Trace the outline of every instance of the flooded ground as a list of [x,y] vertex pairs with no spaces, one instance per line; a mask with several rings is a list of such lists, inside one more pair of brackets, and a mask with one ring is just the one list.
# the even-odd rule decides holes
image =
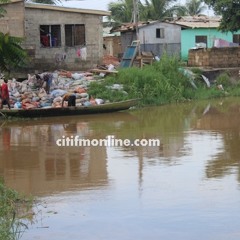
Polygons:
[[[240,99],[219,99],[212,101],[153,107],[127,112],[89,116],[48,118],[43,120],[1,122],[0,143],[0,175],[4,177],[7,186],[36,197],[38,201],[34,209],[36,216],[23,236],[22,240],[69,240],[110,240],[155,239],[174,240],[178,239],[191,240],[240,240],[240,175]],[[87,139],[103,139],[110,135],[120,139],[160,139],[160,146],[128,147],[99,146],[83,147],[60,147],[55,143],[60,137],[77,136]]]

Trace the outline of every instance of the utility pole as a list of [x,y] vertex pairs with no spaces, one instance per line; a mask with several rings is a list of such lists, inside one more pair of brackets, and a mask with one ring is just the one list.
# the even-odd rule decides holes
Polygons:
[[135,25],[136,31],[136,37],[137,39],[135,40],[139,40],[139,33],[138,29],[139,31],[138,27],[139,15],[138,0],[133,0],[133,21]]

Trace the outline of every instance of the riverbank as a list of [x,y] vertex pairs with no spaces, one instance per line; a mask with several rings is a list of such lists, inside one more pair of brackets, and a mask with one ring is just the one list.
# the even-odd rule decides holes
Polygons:
[[[177,102],[183,102],[193,100],[211,99],[212,98],[230,96],[240,96],[240,85],[237,78],[233,78],[231,74],[227,70],[217,75],[215,79],[212,78],[208,80],[204,75],[204,71],[199,68],[192,68],[190,69],[183,67],[177,58],[171,57],[163,56],[159,62],[156,62],[152,65],[145,66],[141,69],[133,67],[131,68],[120,69],[117,75],[107,77],[103,80],[99,82],[94,82],[90,84],[88,93],[93,97],[108,99],[111,101],[117,101],[130,98],[141,98],[141,105],[156,105]],[[111,87],[115,85],[115,89]]]
[[98,104],[100,102],[115,102],[133,99],[141,99],[140,106],[155,105],[160,105],[169,103],[216,98],[217,97],[236,96],[240,96],[239,74],[237,69],[218,69],[188,68],[176,58],[163,55],[160,61],[156,61],[151,65],[146,65],[142,68],[135,67],[118,69],[117,74],[112,75],[102,76],[88,72],[82,73],[74,73],[63,71],[56,71],[50,74],[52,77],[51,92],[48,94],[37,80],[35,75],[28,75],[28,78],[21,82],[14,80],[9,80],[8,86],[10,94],[10,102],[11,108],[21,109],[52,108],[60,108],[62,104],[63,95],[68,92],[74,93],[76,97],[76,106],[86,106]]
[[27,213],[32,202],[32,200],[26,198],[14,190],[11,189],[5,186],[2,180],[0,182],[0,239],[9,240],[15,240],[20,239],[22,235],[27,228],[27,226],[24,222],[23,220],[27,218],[28,214],[25,213]]

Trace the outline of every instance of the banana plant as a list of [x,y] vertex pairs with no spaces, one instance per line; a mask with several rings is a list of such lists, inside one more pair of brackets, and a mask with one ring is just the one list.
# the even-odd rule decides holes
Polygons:
[[[0,32],[0,72],[3,73],[7,73],[9,74],[11,70],[12,69],[24,66],[26,63],[27,58],[27,54],[26,52],[21,46],[23,39],[18,37],[10,36],[9,33],[4,33]],[[6,10],[0,5],[0,17],[4,17],[4,14],[6,14]],[[0,3],[6,3],[9,1],[7,0],[0,0]]]

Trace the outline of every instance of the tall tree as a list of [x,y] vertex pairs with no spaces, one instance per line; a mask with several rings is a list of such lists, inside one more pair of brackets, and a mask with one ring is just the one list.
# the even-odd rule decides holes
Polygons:
[[151,19],[152,20],[163,20],[167,18],[171,18],[172,17],[176,6],[173,6],[173,3],[177,0],[145,0],[144,9],[144,16],[145,20]]
[[133,1],[134,0],[118,0],[118,2],[110,2],[108,6],[108,10],[111,11],[111,19],[118,23],[129,22],[132,20]]
[[177,16],[192,16],[202,14],[206,7],[204,4],[204,0],[186,0],[188,1],[184,4],[186,5],[175,5],[173,6],[174,12]]
[[[177,0],[147,0],[143,3],[139,0],[138,1],[139,15],[139,19],[140,21],[153,20],[161,20],[172,16],[174,8],[172,7],[172,3],[173,3]],[[134,19],[132,19],[133,4],[133,0],[118,0],[118,2],[111,2],[108,6],[108,10],[112,12],[112,14],[111,18],[115,21],[120,22],[118,23],[125,22],[129,22]]]
[[230,31],[233,32],[240,30],[240,1],[238,0],[204,0],[206,4],[210,5],[212,7],[216,14],[221,15],[222,15],[222,18],[219,29],[224,32]]
[[[0,32],[0,71],[3,72],[9,73],[12,68],[20,67],[24,65],[25,65],[26,57],[27,55],[25,51],[21,46],[22,40],[21,38],[11,36],[7,33],[3,34],[5,33]],[[0,5],[0,12],[2,13],[6,13],[6,11]],[[0,3],[7,3],[7,0],[0,0]]]
[[204,6],[204,1],[202,0],[188,0],[186,3],[187,14],[191,16],[198,15],[202,13],[206,8],[206,6]]

